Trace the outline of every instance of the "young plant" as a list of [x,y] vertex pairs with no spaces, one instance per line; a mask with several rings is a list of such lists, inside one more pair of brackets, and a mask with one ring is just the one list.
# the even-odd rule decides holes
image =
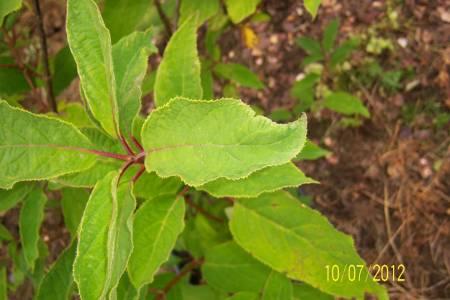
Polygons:
[[[302,37],[297,40],[298,45],[305,50],[308,55],[303,61],[305,68],[306,74],[304,78],[294,84],[291,94],[300,101],[293,110],[298,113],[306,111],[310,109],[317,110],[322,108],[326,108],[346,116],[342,121],[345,124],[360,124],[358,117],[370,117],[370,113],[359,98],[342,89],[336,84],[339,73],[338,70],[346,68],[346,61],[358,45],[357,39],[349,39],[336,46],[336,40],[339,29],[339,24],[338,20],[334,20],[326,26],[322,39],[318,41],[308,37]],[[337,91],[330,91],[330,84],[332,89],[337,89]],[[316,97],[319,101],[314,101]]]
[[[239,99],[202,100],[201,70],[197,50],[197,18],[188,17],[171,37],[156,74],[154,95],[156,107],[143,123],[139,116],[142,81],[146,72],[148,56],[156,50],[151,43],[151,32],[133,32],[113,43],[94,0],[67,0],[67,37],[80,76],[81,92],[88,117],[76,125],[57,117],[34,114],[11,106],[5,101],[0,102],[0,181],[1,211],[6,211],[21,202],[20,221],[21,254],[17,255],[18,247],[12,246],[11,251],[21,269],[32,278],[36,299],[70,299],[75,292],[83,300],[114,299],[187,299],[312,299],[332,297],[361,298],[368,292],[386,300],[386,290],[375,281],[356,251],[352,239],[334,228],[320,213],[302,204],[283,189],[316,182],[303,174],[292,161],[301,151],[306,141],[307,123],[305,115],[290,124],[278,124],[256,113]],[[43,266],[45,251],[38,234],[47,200],[41,185],[33,181],[46,181],[46,190],[59,189],[62,196],[61,207],[67,228],[72,236],[71,243],[46,273]],[[344,273],[348,266],[355,266],[359,272],[355,278],[344,274],[336,280],[326,272],[332,266]],[[0,283],[3,287],[7,279],[5,267],[0,267]],[[71,106],[70,111],[80,113]]]

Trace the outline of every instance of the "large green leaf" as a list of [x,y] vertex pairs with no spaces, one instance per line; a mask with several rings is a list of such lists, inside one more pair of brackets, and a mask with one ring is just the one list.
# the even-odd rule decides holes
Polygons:
[[231,180],[220,178],[197,188],[203,190],[216,197],[234,197],[238,198],[251,197],[255,197],[265,192],[271,192],[288,187],[295,187],[303,184],[316,183],[316,181],[306,176],[292,163],[266,168],[255,172],[246,177],[238,180]]
[[241,64],[231,63],[221,63],[214,66],[214,71],[221,76],[238,84],[242,86],[257,89],[264,89],[264,84],[260,80],[256,74],[252,72],[249,68]]
[[225,2],[228,14],[233,22],[235,24],[239,23],[247,17],[255,12],[257,6],[260,2],[262,0],[248,0],[244,1],[240,0],[225,0]]
[[75,256],[76,250],[76,245],[74,242],[70,247],[65,250],[57,259],[43,279],[37,291],[36,300],[48,300],[50,295],[52,300],[65,300],[69,299],[72,289],[73,284],[72,267]]
[[169,195],[153,198],[148,200],[140,207],[135,216],[133,227],[134,231],[133,242],[134,248],[129,261],[128,268],[128,272],[131,280],[135,287],[139,288],[148,283],[152,282],[155,274],[159,268],[169,257],[171,251],[174,246],[178,236],[182,231],[184,227],[184,220],[185,206],[183,198]]
[[[236,203],[232,213],[230,228],[236,242],[260,261],[293,279],[305,282],[328,293],[342,297],[353,297],[362,298],[366,292],[375,294],[381,299],[387,299],[387,293],[383,287],[374,282],[363,261],[356,252],[352,238],[338,231],[319,213],[304,205],[287,193],[281,191],[270,194],[264,194],[258,198],[243,200]],[[348,277],[342,276],[339,281],[327,280],[326,267],[337,265],[343,273],[346,266],[353,265],[362,265],[360,280],[351,281]]]
[[60,184],[71,187],[78,188],[91,188],[100,180],[107,174],[113,171],[120,169],[121,164],[117,161],[108,161],[98,160],[88,169],[81,172],[66,175],[56,178],[54,181]]
[[88,149],[92,146],[88,139],[84,136],[72,125],[56,119],[41,115],[35,115],[18,108],[11,107],[5,101],[0,101],[0,151],[0,170],[0,188],[11,188],[13,184],[20,181],[39,180],[54,178],[65,174],[77,172],[87,169],[94,163],[95,159],[94,155],[89,153]]
[[350,115],[356,114],[357,115],[361,115],[365,117],[370,117],[370,113],[359,98],[345,92],[334,92],[327,96],[324,102],[324,106],[329,109],[343,114]]
[[79,239],[74,266],[74,278],[78,285],[79,291],[82,299],[101,299],[115,295],[115,290],[124,271],[132,248],[132,216],[135,206],[135,200],[131,192],[131,187],[128,182],[123,183],[118,186],[118,177],[116,172],[111,172],[94,187],[84,212],[79,229]]
[[93,0],[68,0],[67,15],[67,37],[71,51],[76,62],[81,83],[83,87],[84,94],[87,103],[93,115],[107,132],[113,137],[117,136],[118,124],[118,112],[112,53],[111,38],[108,30],[105,26],[101,17],[99,9]]
[[40,226],[44,218],[44,210],[47,199],[44,193],[38,188],[36,188],[28,194],[24,201],[20,211],[19,220],[20,238],[24,256],[27,267],[32,271],[34,270],[35,262],[39,256],[39,249],[38,247]]
[[197,17],[198,26],[202,24],[208,19],[216,14],[220,7],[220,3],[219,0],[185,0],[181,1],[180,12],[180,18],[179,22],[182,24],[190,17]]
[[12,208],[18,203],[24,199],[26,195],[30,192],[33,187],[33,185],[28,183],[23,182],[25,183],[20,183],[15,185],[12,189],[8,190],[0,190],[0,215],[5,212]]
[[333,300],[336,299],[332,296],[324,293],[319,290],[312,287],[304,283],[298,283],[293,285],[293,300],[310,300],[308,299],[315,300]]
[[22,4],[22,0],[2,0],[0,3],[0,28],[3,24],[4,17],[5,17],[12,12],[17,10],[21,8]]
[[156,104],[161,107],[171,99],[177,96],[181,96],[196,99],[202,99],[201,67],[198,57],[196,27],[196,18],[190,18],[184,22],[172,36],[165,50],[163,58],[158,68],[156,77],[154,94]]
[[210,249],[206,254],[205,263],[202,268],[205,278],[209,285],[228,293],[245,292],[257,293],[261,295],[261,299],[270,300],[279,300],[292,299],[292,283],[286,277],[264,265],[247,253],[233,242],[228,242]]
[[110,31],[112,42],[115,43],[125,36],[132,33],[137,27],[146,13],[148,12],[149,8],[152,4],[147,0],[106,0],[103,13],[105,23]]
[[306,138],[306,116],[291,124],[277,124],[262,116],[255,116],[255,112],[239,100],[229,99],[223,99],[216,101],[189,100],[184,98],[175,98],[163,107],[153,111],[145,123],[142,130],[142,138],[147,155],[145,163],[147,171],[154,171],[162,177],[178,176],[189,185],[197,186],[219,178],[238,179],[245,177],[256,171],[269,166],[281,165],[290,161],[302,148]]
[[149,30],[148,32],[135,32],[123,38],[116,44],[112,48],[116,86],[116,91],[119,116],[119,125],[120,133],[131,142],[132,129],[133,121],[140,110],[141,106],[141,99],[142,93],[141,88],[143,80],[147,70],[148,60],[150,53],[158,51],[151,42],[152,34]]

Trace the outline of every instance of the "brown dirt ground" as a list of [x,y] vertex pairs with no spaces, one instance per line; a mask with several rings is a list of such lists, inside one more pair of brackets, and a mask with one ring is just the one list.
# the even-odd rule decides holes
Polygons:
[[[399,28],[383,28],[382,35],[395,41],[399,38],[408,38],[409,44],[405,49],[397,45],[394,51],[377,58],[382,66],[410,67],[414,69],[419,86],[409,91],[401,90],[389,96],[382,92],[376,85],[363,92],[362,97],[373,115],[358,128],[342,128],[334,126],[338,117],[326,111],[310,115],[310,137],[334,152],[329,158],[299,164],[305,172],[320,181],[321,185],[302,188],[303,192],[313,195],[315,207],[325,215],[340,229],[354,237],[358,251],[369,264],[406,265],[407,282],[387,282],[392,299],[450,299],[450,141],[448,124],[441,130],[435,130],[428,115],[419,112],[413,122],[407,123],[401,118],[402,107],[408,104],[420,106],[427,101],[437,101],[448,111],[450,104],[449,70],[450,66],[450,4],[444,0],[405,0],[399,10]],[[260,92],[241,88],[241,94],[244,101],[257,104],[267,112],[279,107],[291,107],[295,101],[289,91],[297,76],[302,70],[300,65],[305,53],[295,45],[295,39],[301,35],[319,36],[328,22],[336,16],[341,20],[340,39],[351,33],[366,32],[369,26],[386,20],[387,1],[355,0],[325,0],[317,18],[313,21],[303,8],[300,0],[264,0],[260,7],[273,17],[269,23],[251,25],[260,40],[256,50],[243,47],[239,29],[235,27],[226,32],[219,41],[226,61],[242,62],[258,73],[269,87]],[[64,2],[48,0],[42,4],[51,55],[55,53],[65,44],[64,21]],[[42,232],[51,254],[48,260],[52,261],[66,244],[68,235],[63,226],[63,221],[59,210],[49,210]],[[46,111],[38,91],[27,96],[26,105],[40,111]],[[17,228],[17,211],[13,210],[3,220],[9,228]],[[32,29],[35,24],[31,13],[27,11],[21,16],[21,25]],[[76,82],[63,94],[64,98],[79,99]],[[17,299],[26,299],[30,290],[19,290]],[[37,44],[36,33],[32,30],[29,34]],[[151,107],[151,97],[146,97],[147,107]],[[365,54],[358,53],[352,58],[356,60]],[[433,166],[438,163],[442,165],[437,171]],[[217,85],[215,90],[220,94],[221,86]]]

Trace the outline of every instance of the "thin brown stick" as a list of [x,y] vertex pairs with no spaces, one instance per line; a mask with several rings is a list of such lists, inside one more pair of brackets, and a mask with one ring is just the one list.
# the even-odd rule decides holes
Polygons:
[[202,257],[201,259],[192,261],[188,264],[184,266],[184,267],[173,279],[168,282],[164,288],[160,291],[156,297],[156,300],[161,300],[165,299],[165,295],[185,276],[191,272],[193,270],[199,266],[203,264],[204,260]]
[[47,42],[45,32],[41,10],[39,0],[33,0],[33,4],[38,21],[38,32],[39,32],[43,63],[44,67],[44,78],[46,89],[47,98],[47,102],[50,106],[51,110],[56,113],[58,112],[57,105],[53,91],[52,77],[50,72],[48,51],[47,46]]
[[211,214],[200,206],[195,203],[190,199],[185,197],[185,200],[188,205],[192,207],[201,214],[205,216],[207,218],[211,220],[217,222],[222,223],[225,221],[220,218]]
[[155,5],[160,18],[164,25],[168,35],[171,36],[172,34],[173,33],[171,24],[169,19],[163,10],[161,4],[160,0],[154,0],[154,3]]

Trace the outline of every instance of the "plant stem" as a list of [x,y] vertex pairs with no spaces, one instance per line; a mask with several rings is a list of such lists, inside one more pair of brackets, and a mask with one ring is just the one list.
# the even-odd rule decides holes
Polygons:
[[46,87],[47,101],[50,106],[52,111],[56,113],[58,112],[57,107],[56,101],[54,96],[53,89],[52,79],[50,71],[48,54],[47,43],[44,26],[40,7],[39,0],[33,0],[33,4],[38,21],[38,30],[40,38],[41,49],[42,53],[42,58],[44,66],[44,73],[45,71],[44,79]]
[[173,33],[170,21],[164,11],[161,5],[160,0],[154,0],[154,3],[155,5],[161,20],[162,21],[169,36],[169,38],[172,34]]
[[220,218],[216,216],[211,214],[200,206],[195,203],[190,199],[189,198],[185,198],[186,203],[208,219],[217,222],[222,223],[225,221]]
[[165,299],[166,294],[186,275],[199,266],[203,264],[204,260],[202,257],[201,259],[192,261],[188,264],[184,266],[184,267],[173,279],[169,281],[160,293],[156,296],[156,300],[161,300]]

